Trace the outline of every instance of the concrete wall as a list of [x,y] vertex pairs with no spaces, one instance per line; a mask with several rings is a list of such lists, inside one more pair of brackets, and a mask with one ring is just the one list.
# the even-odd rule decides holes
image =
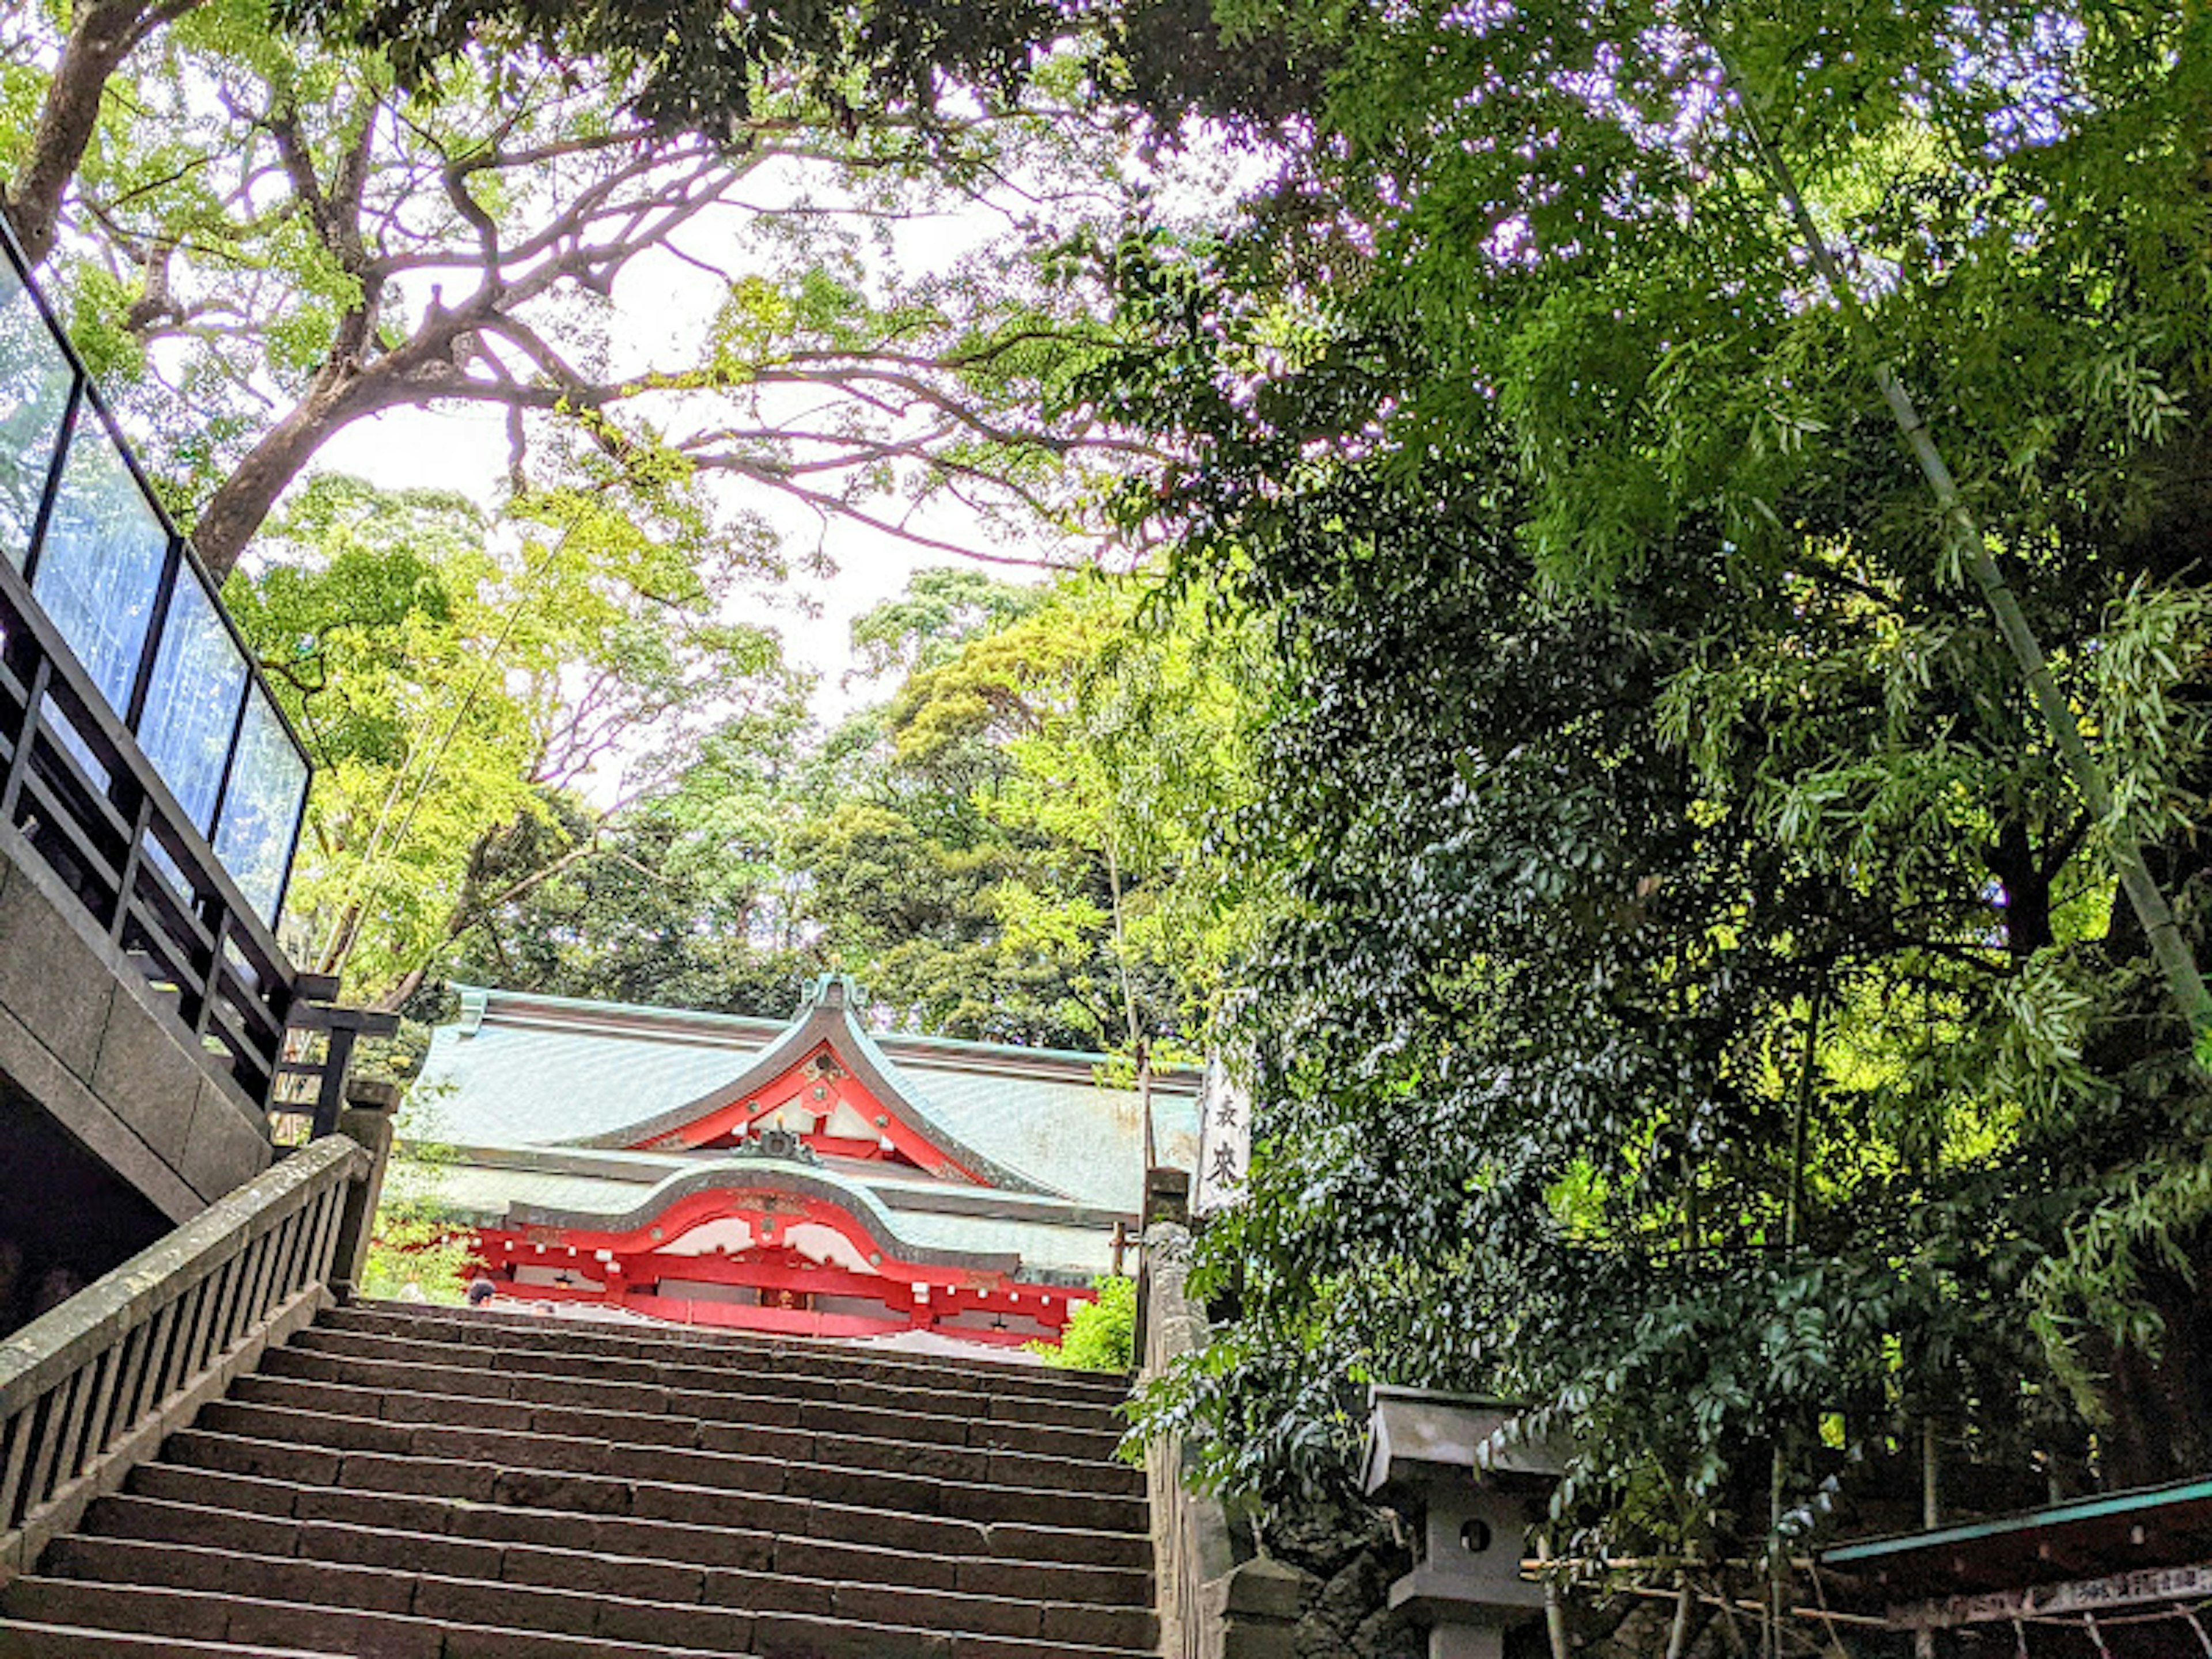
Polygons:
[[10,825],[0,823],[0,1078],[50,1115],[69,1136],[173,1223],[186,1220],[268,1167],[272,1156],[263,1113],[199,1047],[175,1012],[176,998],[156,991]]

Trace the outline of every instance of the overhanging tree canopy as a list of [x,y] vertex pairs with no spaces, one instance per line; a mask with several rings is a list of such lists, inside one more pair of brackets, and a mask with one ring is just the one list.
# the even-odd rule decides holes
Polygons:
[[[1130,422],[1174,436],[1191,459],[1152,497],[1201,565],[1274,619],[1288,687],[1246,845],[1292,884],[1291,908],[1257,968],[1272,1120],[1249,1206],[1211,1247],[1241,1314],[1187,1386],[1229,1479],[1265,1485],[1320,1468],[1351,1376],[1516,1387],[1585,1437],[1567,1514],[1630,1552],[1770,1553],[1820,1507],[1904,1490],[1881,1467],[1925,1431],[2000,1470],[2076,1479],[2092,1422],[2104,1479],[2142,1479],[2212,1458],[2185,1273],[2206,1252],[2208,1115],[2189,1024],[2123,884],[2130,838],[2197,937],[2204,763],[2204,598],[2186,551],[2202,517],[2207,42],[2200,19],[2122,7],[1567,5],[1266,9],[1249,20],[1331,73],[1311,131],[1284,130],[1278,187],[1218,243],[1135,240],[1124,247],[1125,317],[1154,331],[1119,380]],[[1887,364],[1932,418],[1959,499],[1936,494],[1883,392]],[[1985,557],[2004,574],[2051,674],[2036,688],[1968,568]],[[2106,801],[2065,747],[2074,723],[2113,787]]]

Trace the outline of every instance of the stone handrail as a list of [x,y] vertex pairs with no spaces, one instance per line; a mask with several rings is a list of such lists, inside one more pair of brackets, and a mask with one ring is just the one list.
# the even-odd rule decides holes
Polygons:
[[264,1348],[305,1325],[328,1301],[347,1231],[358,1231],[372,1159],[355,1141],[337,1135],[304,1147],[0,1344],[0,1585],[31,1567],[47,1540],[73,1527],[93,1499],[117,1488],[128,1471],[258,1358]]
[[[1167,1659],[1291,1659],[1301,1599],[1302,1575],[1281,1563],[1255,1555],[1225,1504],[1195,1491],[1196,1455],[1179,1436],[1164,1436],[1146,1448],[1146,1476],[1154,1544],[1162,1655]],[[1173,1223],[1154,1223],[1146,1235],[1139,1291],[1141,1332],[1140,1379],[1149,1380],[1203,1343],[1209,1329],[1206,1313],[1187,1293],[1190,1239],[1187,1230]]]

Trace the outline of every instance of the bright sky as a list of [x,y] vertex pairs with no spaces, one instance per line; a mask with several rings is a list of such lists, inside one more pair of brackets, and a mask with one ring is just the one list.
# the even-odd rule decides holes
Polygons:
[[[913,571],[956,560],[850,523],[831,521],[825,532],[811,515],[783,501],[771,498],[751,503],[789,537],[795,552],[809,548],[820,534],[837,573],[829,580],[797,568],[781,590],[746,594],[747,600],[772,606],[771,623],[784,636],[788,660],[819,676],[812,704],[817,717],[830,722],[872,696],[870,687],[842,684],[852,659],[849,630],[853,619],[902,589]],[[503,424],[497,412],[465,409],[398,410],[357,422],[323,447],[316,470],[353,473],[383,486],[449,489],[491,506],[504,483],[507,455]],[[1022,571],[1000,573],[1018,580]]]
[[[842,684],[852,659],[849,629],[854,617],[902,591],[914,570],[957,559],[845,520],[827,522],[773,491],[756,489],[728,498],[769,521],[786,537],[794,568],[787,584],[743,595],[747,616],[776,627],[785,638],[788,660],[817,675],[813,709],[826,723],[871,698],[871,687]],[[313,470],[353,473],[381,486],[449,489],[493,507],[505,484],[507,441],[500,411],[456,405],[435,410],[403,409],[360,421],[323,446]],[[721,297],[720,285],[705,273],[671,256],[641,256],[616,286],[609,347],[618,373],[696,362],[697,344]],[[948,262],[1004,227],[994,216],[980,211],[927,218],[901,234],[900,264]],[[957,508],[933,507],[915,519],[915,527],[944,540],[991,548],[995,544]],[[801,568],[817,543],[837,568],[828,579]],[[702,238],[692,238],[686,249],[714,258],[717,251]],[[884,517],[898,519],[900,504],[890,503]],[[992,567],[1012,580],[1026,573]],[[728,263],[742,269],[745,258],[737,252]]]

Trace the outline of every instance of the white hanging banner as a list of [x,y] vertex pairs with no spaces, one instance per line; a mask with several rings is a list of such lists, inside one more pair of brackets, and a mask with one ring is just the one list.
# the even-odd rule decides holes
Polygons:
[[1193,1215],[1201,1216],[1219,1212],[1241,1200],[1249,1170],[1251,1145],[1251,1103],[1248,1092],[1231,1079],[1218,1054],[1209,1059],[1201,1097],[1198,1162],[1194,1177],[1191,1204]]

